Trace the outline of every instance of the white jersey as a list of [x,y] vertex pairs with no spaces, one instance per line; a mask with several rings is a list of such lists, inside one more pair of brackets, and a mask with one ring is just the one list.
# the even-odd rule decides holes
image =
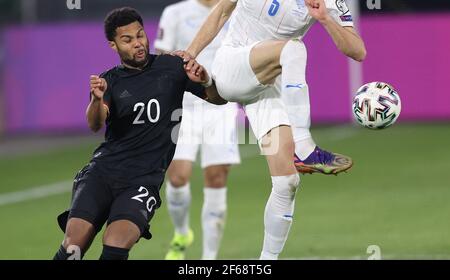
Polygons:
[[[256,42],[273,39],[289,39],[303,37],[315,21],[309,14],[304,0],[237,0],[237,6],[233,13],[228,33],[226,38],[223,44],[234,47],[243,46],[247,46]],[[325,0],[326,7],[333,19],[343,26],[353,26],[353,22],[351,14],[344,0]]]
[[[155,48],[168,52],[178,50],[185,50],[192,41],[202,25],[205,21],[212,9],[203,5],[197,0],[186,0],[166,7],[160,19],[158,36],[154,44]],[[212,69],[210,68],[216,52],[224,38],[226,33],[226,28],[224,28],[207,48],[202,51],[197,58],[197,61],[204,66],[208,70]]]
[[[164,51],[169,52],[177,50],[185,50],[189,45],[212,10],[213,9],[201,4],[198,0],[187,0],[167,6],[164,10],[160,19],[158,35],[154,43],[154,48]],[[217,50],[221,45],[227,30],[226,26],[210,44],[210,45],[201,52],[197,58],[197,61],[206,68],[209,73],[211,73],[211,65]],[[191,104],[196,101],[199,101],[198,98],[190,94],[186,94],[184,98],[184,104]]]

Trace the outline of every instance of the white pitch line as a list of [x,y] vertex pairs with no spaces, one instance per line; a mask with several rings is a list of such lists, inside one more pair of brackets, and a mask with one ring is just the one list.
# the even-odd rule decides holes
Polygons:
[[64,193],[72,191],[72,181],[62,181],[57,183],[41,186],[35,187],[21,191],[6,193],[4,194],[0,194],[0,206],[12,204],[27,201]]
[[[417,254],[419,255],[409,254],[404,255],[400,254],[396,255],[396,254],[383,255],[381,255],[381,260],[450,260],[450,255],[443,254],[441,255],[432,255],[434,254],[427,255]],[[368,255],[356,255],[354,256],[311,256],[295,258],[290,257],[286,258],[279,258],[279,260],[368,260]],[[250,260],[258,260],[253,258]]]

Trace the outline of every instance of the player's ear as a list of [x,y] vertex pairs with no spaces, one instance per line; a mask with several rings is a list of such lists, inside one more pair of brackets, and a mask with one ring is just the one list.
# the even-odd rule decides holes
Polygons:
[[115,42],[113,41],[109,41],[109,46],[114,50],[117,52],[118,52],[117,46]]

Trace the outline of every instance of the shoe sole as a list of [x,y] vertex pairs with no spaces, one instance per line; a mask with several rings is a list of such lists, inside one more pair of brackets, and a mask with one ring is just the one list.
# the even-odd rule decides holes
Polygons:
[[335,154],[337,158],[338,161],[341,161],[340,165],[335,165],[337,166],[330,167],[325,170],[324,168],[315,166],[313,165],[306,165],[302,163],[296,163],[295,165],[298,172],[302,174],[307,174],[320,173],[326,175],[337,175],[340,173],[348,171],[353,165],[353,162],[351,158],[339,154]]

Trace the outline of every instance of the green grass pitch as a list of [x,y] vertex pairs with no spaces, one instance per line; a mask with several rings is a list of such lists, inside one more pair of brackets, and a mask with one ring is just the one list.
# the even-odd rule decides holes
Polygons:
[[[369,258],[366,250],[369,245],[379,245],[382,259],[450,259],[450,143],[450,124],[398,124],[385,130],[373,131],[351,126],[321,127],[313,129],[313,135],[321,147],[351,156],[356,164],[349,173],[338,176],[308,175],[302,177],[301,188],[297,195],[294,222],[284,250],[280,257],[284,259],[319,258],[336,259]],[[228,184],[228,217],[219,259],[247,259],[258,258],[262,246],[263,232],[263,212],[271,187],[269,174],[264,158],[260,156],[256,145],[240,145],[243,161],[241,165],[232,169]],[[63,236],[56,223],[56,215],[67,207],[70,199],[70,191],[60,194],[19,202],[0,205],[0,259],[51,259],[58,248]],[[18,156],[0,157],[0,198],[6,194],[63,181],[70,181],[78,170],[88,161],[93,150],[99,143],[93,143]],[[140,240],[131,252],[130,259],[163,259],[172,236],[172,230],[164,199],[164,189],[162,189],[163,206],[157,211],[151,225],[153,240]],[[191,225],[195,233],[195,241],[187,253],[188,260],[201,258],[201,244],[200,215],[202,200],[202,181],[200,169],[197,164],[191,183],[193,200],[191,211]],[[97,236],[96,240],[85,259],[97,259],[101,250],[101,236]]]

